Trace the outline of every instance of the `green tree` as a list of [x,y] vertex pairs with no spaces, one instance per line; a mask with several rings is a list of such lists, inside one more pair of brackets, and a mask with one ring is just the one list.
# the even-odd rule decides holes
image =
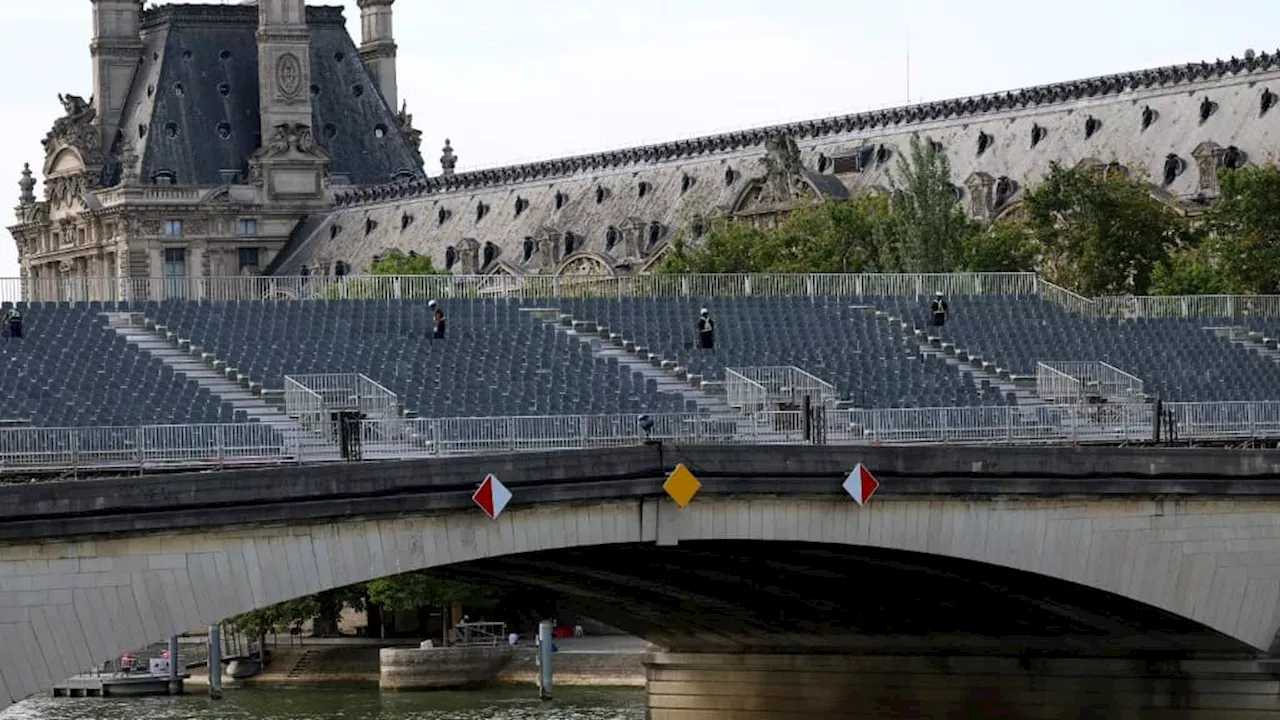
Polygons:
[[316,637],[336,637],[340,634],[339,627],[342,612],[348,608],[360,612],[364,611],[367,586],[362,583],[346,587],[322,592],[314,596],[316,604],[316,615],[312,618],[313,624],[312,635]]
[[1155,294],[1164,295],[1200,295],[1231,294],[1232,281],[1218,264],[1207,246],[1193,246],[1179,249],[1173,252],[1154,269],[1151,291]]
[[770,272],[768,259],[772,251],[763,249],[770,239],[767,232],[746,224],[735,222],[726,217],[718,217],[711,221],[707,235],[693,248],[682,235],[674,241],[672,252],[661,263],[659,272],[672,274],[741,273]]
[[409,612],[425,607],[434,607],[455,604],[486,604],[490,601],[484,589],[472,585],[438,577],[426,571],[418,571],[382,578],[368,583],[368,600],[389,612]]
[[912,136],[907,154],[900,155],[892,179],[894,187],[891,204],[895,243],[900,259],[901,272],[951,272],[961,265],[966,243],[980,232],[980,225],[968,218],[959,203],[951,178],[951,171],[948,158],[931,139]]
[[1204,217],[1204,227],[1209,236],[1208,251],[1217,264],[1230,287],[1237,292],[1268,294],[1280,293],[1280,168],[1269,166],[1219,170],[1220,197]]
[[424,275],[445,275],[452,274],[447,271],[435,268],[431,257],[413,252],[406,254],[398,250],[390,250],[371,265],[368,274],[373,275],[394,275],[401,276]]
[[339,284],[334,284],[325,288],[324,295],[327,299],[373,299],[397,297],[403,299],[430,299],[444,295],[442,290],[449,281],[435,278],[419,281],[414,277],[431,276],[448,276],[453,273],[436,268],[431,257],[414,253],[406,254],[398,250],[391,250],[374,262],[367,272],[368,278],[351,278]]
[[993,222],[986,230],[972,234],[963,245],[959,270],[973,272],[1029,272],[1035,270],[1039,249],[1033,234],[1024,222],[1019,219]]
[[1083,295],[1146,294],[1151,288],[1155,270],[1186,237],[1185,223],[1152,195],[1144,182],[1105,168],[1082,167],[1069,169],[1055,166],[1043,182],[1025,193],[1024,205],[1028,226],[1035,236],[1043,253],[1043,270],[1055,282]]

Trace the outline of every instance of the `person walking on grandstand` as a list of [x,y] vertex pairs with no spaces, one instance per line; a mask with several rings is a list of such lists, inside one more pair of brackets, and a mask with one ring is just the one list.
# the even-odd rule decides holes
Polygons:
[[715,345],[715,325],[706,308],[702,308],[700,314],[696,327],[696,340],[698,348],[706,350],[713,350]]
[[22,338],[23,330],[21,313],[15,308],[11,308],[4,314],[3,323],[3,328],[5,337],[10,338]]
[[948,315],[948,304],[941,291],[937,291],[930,305],[930,312],[933,326],[938,327],[944,326]]
[[431,300],[428,307],[432,310],[433,316],[433,339],[443,339],[445,336],[446,322],[444,313],[440,308],[436,300]]

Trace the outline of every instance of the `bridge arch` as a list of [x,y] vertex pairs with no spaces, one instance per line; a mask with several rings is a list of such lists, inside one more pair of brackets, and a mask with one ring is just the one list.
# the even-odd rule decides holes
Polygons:
[[[707,494],[682,511],[659,497],[553,503],[513,508],[493,522],[474,509],[429,511],[392,518],[325,518],[289,525],[265,525],[51,544],[11,544],[0,549],[0,707],[50,687],[54,682],[179,631],[308,594],[404,572],[535,553],[606,546],[671,545],[727,541],[782,542],[881,549],[967,560],[1094,588],[1180,616],[1236,641],[1239,648],[1268,649],[1276,628],[1278,551],[1262,557],[1261,538],[1272,538],[1280,502],[1260,500],[1244,508],[1229,500],[1053,499],[985,500],[882,497],[863,509],[837,496],[727,496]],[[1214,527],[1227,524],[1254,539],[1242,555],[1212,554]]]

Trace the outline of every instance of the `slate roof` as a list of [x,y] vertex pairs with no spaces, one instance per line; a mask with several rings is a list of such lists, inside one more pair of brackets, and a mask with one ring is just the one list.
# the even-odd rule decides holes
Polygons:
[[1009,111],[1023,111],[1092,99],[1102,99],[1133,91],[1159,89],[1280,69],[1280,52],[1246,53],[1245,57],[1155,68],[1033,87],[1013,91],[968,97],[738,131],[677,141],[430,178],[424,181],[390,183],[385,187],[356,188],[336,195],[337,205],[353,205],[554,178],[639,165],[651,165],[739,151],[761,145],[770,135],[785,134],[802,141],[877,129],[892,130],[920,124],[952,121]]
[[[221,185],[230,181],[225,171],[245,173],[250,155],[262,144],[258,104],[257,7],[252,5],[180,5],[163,5],[143,12],[144,57],[135,80],[122,124],[122,138],[135,143],[141,157],[140,180],[148,182],[158,173],[173,173],[176,183],[187,185]],[[313,128],[317,142],[330,153],[332,174],[345,176],[355,185],[376,185],[402,178],[425,178],[397,124],[395,113],[387,105],[360,61],[359,53],[347,31],[341,7],[307,7],[307,17],[311,32],[311,57]]]

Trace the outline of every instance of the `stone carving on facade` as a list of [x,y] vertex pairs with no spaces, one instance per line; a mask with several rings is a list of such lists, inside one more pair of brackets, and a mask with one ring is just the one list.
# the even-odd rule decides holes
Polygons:
[[639,217],[628,217],[619,229],[622,235],[622,246],[623,250],[622,257],[626,259],[638,259],[643,256],[645,224]]
[[65,145],[70,145],[80,151],[83,156],[95,156],[101,149],[101,140],[99,128],[94,124],[96,113],[90,102],[79,96],[58,94],[59,99],[64,108],[64,116],[56,120],[52,128],[42,142],[48,156],[59,147]]
[[480,267],[479,255],[480,245],[478,241],[474,238],[464,238],[459,242],[458,247],[460,274],[465,275],[474,275],[478,274]]
[[36,200],[34,193],[34,189],[36,182],[31,171],[29,163],[24,163],[20,182],[19,180],[20,194],[20,202],[21,206],[29,206],[35,204]]
[[445,144],[442,150],[442,155],[440,160],[443,176],[454,176],[457,163],[457,158],[452,147],[449,139],[446,139]]
[[283,53],[277,58],[276,67],[276,76],[277,88],[281,96],[286,99],[294,99],[301,93],[303,81],[303,68],[299,59],[294,53]]
[[425,164],[423,156],[421,154],[422,132],[413,127],[413,115],[407,111],[407,102],[403,102],[396,118],[398,127],[420,168]]
[[1207,141],[1199,144],[1193,149],[1191,154],[1196,164],[1198,172],[1198,188],[1201,193],[1207,195],[1217,195],[1220,191],[1218,179],[1218,169],[1223,166],[1223,159],[1226,154],[1226,150],[1213,141]]
[[982,172],[974,172],[966,179],[964,183],[969,199],[969,211],[971,216],[977,219],[986,221],[990,219],[994,206],[993,191],[997,181],[989,174]]
[[798,147],[790,135],[772,135],[765,140],[766,154],[762,161],[765,168],[765,174],[745,184],[731,207],[735,215],[755,216],[751,220],[758,225],[775,223],[778,216],[795,208],[813,191],[806,178]]
[[553,273],[558,263],[561,234],[553,229],[545,227],[539,234],[538,240],[539,270],[546,273]]
[[613,274],[608,263],[593,255],[587,254],[581,254],[568,258],[555,274],[558,276],[609,276]]
[[303,123],[283,123],[274,127],[270,138],[250,157],[248,178],[251,183],[258,184],[263,180],[262,166],[265,161],[285,160],[300,160],[308,162],[323,161],[326,166],[324,172],[327,172],[327,157],[317,146],[310,126]]
[[137,184],[140,176],[140,157],[135,144],[132,140],[126,138],[120,145],[119,153],[120,175],[120,183],[126,185]]
[[86,176],[82,174],[74,174],[46,179],[45,194],[47,200],[54,205],[68,205],[80,201],[84,192],[87,188]]

